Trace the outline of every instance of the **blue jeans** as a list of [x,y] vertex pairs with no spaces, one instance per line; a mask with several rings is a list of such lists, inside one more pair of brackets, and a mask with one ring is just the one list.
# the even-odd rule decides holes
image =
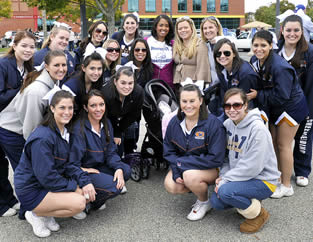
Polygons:
[[263,200],[271,196],[272,192],[265,183],[260,180],[252,179],[253,180],[234,182],[229,182],[221,186],[218,190],[218,195],[214,191],[210,199],[211,206],[217,210],[221,210],[234,207],[240,209],[244,209],[248,208],[251,204],[251,199],[254,198],[258,200]]

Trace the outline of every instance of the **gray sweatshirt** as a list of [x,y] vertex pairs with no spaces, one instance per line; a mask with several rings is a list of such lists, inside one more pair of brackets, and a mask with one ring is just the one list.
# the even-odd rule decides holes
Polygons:
[[39,77],[35,81],[25,88],[22,93],[18,92],[18,93],[4,110],[0,114],[0,127],[7,130],[14,132],[18,134],[23,135],[24,139],[26,140],[32,131],[42,122],[45,109],[48,105],[48,101],[42,99],[48,91],[54,87],[54,82],[47,71],[44,68]]
[[272,184],[277,185],[280,174],[277,167],[277,160],[274,149],[270,132],[265,125],[261,117],[260,111],[257,109],[250,110],[243,120],[236,125],[232,120],[228,119],[223,123],[226,129],[228,142],[227,147],[229,153],[228,157],[228,161],[225,161],[221,169],[220,174],[221,180],[218,186],[220,186],[228,182],[235,181],[246,181],[252,179],[264,180]]

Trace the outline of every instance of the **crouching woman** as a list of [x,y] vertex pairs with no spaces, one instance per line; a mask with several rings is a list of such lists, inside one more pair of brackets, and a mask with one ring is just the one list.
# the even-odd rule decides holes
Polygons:
[[70,134],[66,126],[70,123],[73,114],[74,98],[69,92],[61,90],[55,93],[51,101],[47,116],[42,125],[33,131],[27,140],[19,164],[15,170],[14,181],[16,193],[21,203],[21,208],[27,210],[25,214],[26,220],[32,225],[34,234],[39,237],[46,237],[50,235],[52,231],[58,231],[60,228],[59,224],[54,220],[54,217],[69,217],[79,213],[85,209],[86,201],[85,197],[89,197],[90,201],[95,200],[95,190],[87,174],[82,171],[79,167],[68,161],[70,150],[69,139],[70,141]]
[[227,146],[228,152],[228,161],[224,163],[221,169],[219,178],[216,179],[216,184],[215,191],[212,195],[210,200],[213,208],[219,210],[235,207],[234,208],[247,219],[240,225],[240,231],[246,233],[253,233],[258,231],[267,221],[269,217],[269,213],[262,207],[260,201],[270,197],[276,188],[280,174],[277,168],[277,162],[271,136],[263,121],[259,109],[254,109],[248,112],[248,102],[246,94],[242,89],[232,88],[225,93],[224,100],[224,110],[229,119],[224,122],[227,134],[228,142]]

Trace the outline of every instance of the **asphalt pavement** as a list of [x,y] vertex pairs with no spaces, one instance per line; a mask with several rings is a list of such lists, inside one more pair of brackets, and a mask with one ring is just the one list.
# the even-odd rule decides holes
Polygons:
[[[211,210],[201,221],[189,222],[186,217],[196,199],[193,194],[179,195],[175,196],[167,193],[164,188],[163,181],[167,170],[157,170],[152,167],[149,178],[139,182],[129,181],[127,185],[128,192],[111,200],[107,201],[107,208],[102,211],[92,211],[85,220],[78,221],[71,218],[56,218],[62,229],[58,232],[53,232],[50,237],[43,239],[37,238],[32,231],[31,225],[15,216],[11,217],[0,217],[0,241],[8,242],[35,241],[313,241],[313,175],[310,176],[310,185],[304,188],[297,187],[293,181],[295,192],[293,197],[278,199],[268,199],[262,202],[263,206],[270,212],[270,219],[260,232],[253,234],[242,234],[239,230],[239,224],[245,220],[232,209],[221,211]],[[144,126],[142,122],[141,127],[141,140],[144,133]],[[246,57],[247,53],[241,53],[240,55]],[[9,178],[12,178],[12,170]]]

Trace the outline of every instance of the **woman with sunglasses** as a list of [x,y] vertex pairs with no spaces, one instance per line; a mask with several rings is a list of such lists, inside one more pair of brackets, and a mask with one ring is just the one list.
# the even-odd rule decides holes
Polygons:
[[[246,93],[250,93],[250,89],[258,89],[257,87],[259,80],[259,76],[254,70],[249,63],[240,58],[239,54],[234,44],[229,39],[223,38],[216,43],[214,47],[214,58],[216,62],[216,71],[220,84],[220,94],[218,98],[220,103],[217,104],[217,110],[211,110],[214,114],[219,115],[224,112],[222,111],[223,104],[223,99],[225,92],[229,89],[233,87],[237,87],[243,89]],[[258,106],[255,100],[254,103],[250,102],[250,108]],[[209,108],[211,107],[209,103]]]
[[138,30],[139,26],[139,20],[137,16],[133,14],[130,13],[125,15],[122,22],[122,31],[116,32],[112,35],[112,39],[113,39],[117,40],[121,48],[122,54],[122,62],[123,66],[128,60],[127,59],[130,52],[131,46],[131,45],[136,38],[141,37]]
[[84,61],[83,61],[81,69],[78,74],[73,77],[67,81],[62,85],[64,85],[71,89],[71,90],[75,95],[75,105],[76,103],[75,112],[75,116],[74,120],[76,119],[78,114],[83,108],[83,100],[87,93],[92,89],[102,90],[103,79],[102,75],[104,66],[104,61],[100,54],[95,52],[90,55],[85,57]]
[[74,59],[70,52],[66,50],[67,46],[68,46],[70,34],[70,30],[67,27],[63,26],[57,26],[55,25],[52,29],[48,38],[43,44],[41,50],[36,52],[34,55],[34,64],[35,68],[37,66],[44,65],[44,59],[48,52],[52,50],[59,50],[63,51],[66,55],[67,59],[67,73],[63,80],[64,81],[68,78],[73,74],[75,70],[74,69]]
[[129,61],[133,61],[133,63],[138,69],[135,70],[135,82],[144,88],[146,83],[152,79],[153,69],[151,58],[150,50],[146,40],[145,40],[141,38],[137,38],[132,44],[130,54],[128,58]]
[[219,21],[216,17],[212,16],[203,19],[200,26],[201,36],[202,40],[206,43],[207,43],[209,60],[210,65],[211,77],[211,81],[212,79],[211,85],[215,85],[214,84],[219,82],[219,79],[217,75],[215,67],[215,63],[213,55],[213,48],[217,41],[216,38],[218,36],[223,36],[223,30],[221,25]]
[[269,126],[278,161],[278,166],[281,172],[281,183],[272,196],[274,198],[280,198],[284,196],[292,196],[294,192],[290,182],[293,168],[293,160],[292,143],[301,122],[308,116],[308,109],[306,100],[300,85],[299,85],[296,71],[287,61],[272,50],[272,34],[264,29],[256,33],[252,40],[252,49],[255,55],[251,58],[251,62],[258,72],[260,77],[262,86],[258,91],[252,89],[247,95],[250,100],[256,98],[259,105],[264,106],[269,116]]
[[[13,43],[6,55],[0,58],[0,113],[8,105],[18,92],[25,79],[27,74],[33,70],[33,56],[35,52],[35,44],[36,38],[32,33],[25,31],[20,31],[15,36]],[[19,209],[19,204],[13,193],[13,190],[8,179],[9,171],[9,163],[2,148],[0,146],[0,217],[12,216],[16,214],[16,210]],[[10,162],[14,171],[16,167],[16,164]]]
[[296,15],[291,15],[284,20],[282,26],[282,31],[280,39],[278,43],[278,54],[288,61],[295,69],[297,73],[299,82],[303,90],[309,109],[309,116],[300,123],[299,128],[295,136],[295,142],[293,154],[294,160],[294,168],[296,179],[296,184],[299,186],[307,186],[309,182],[308,178],[311,172],[312,148],[312,134],[313,112],[313,90],[312,86],[313,80],[313,45],[306,42],[304,36],[302,18]]
[[76,163],[83,171],[87,172],[90,179],[96,190],[96,198],[91,204],[91,209],[96,210],[102,210],[106,207],[105,204],[106,200],[113,198],[120,194],[123,187],[130,176],[130,166],[121,161],[120,157],[117,153],[117,147],[114,141],[113,129],[111,123],[106,117],[107,109],[104,98],[101,92],[97,90],[92,90],[84,97],[84,108],[81,113],[80,118],[74,125],[73,134],[74,134],[72,142],[70,160]]
[[95,48],[102,47],[103,43],[107,40],[108,36],[108,29],[107,25],[104,21],[100,20],[94,23],[89,27],[88,32],[88,37],[82,40],[79,47],[74,50],[75,56],[74,55],[74,60],[75,70],[79,70],[81,67],[81,63],[83,62],[85,50],[89,43],[91,43]]
[[155,18],[151,33],[153,35],[147,38],[146,39],[150,49],[152,62],[153,66],[153,74],[152,79],[160,79],[166,82],[170,87],[174,88],[173,81],[173,63],[174,65],[173,56],[173,47],[174,29],[173,24],[170,18],[166,15],[162,14]]
[[208,186],[214,182],[218,175],[217,168],[221,166],[225,157],[225,151],[226,137],[225,130],[221,122],[213,115],[209,114],[202,97],[201,92],[197,86],[193,84],[188,84],[180,88],[180,106],[176,116],[172,118],[167,127],[163,147],[163,152],[164,158],[168,161],[171,168],[166,177],[164,183],[166,189],[169,193],[176,194],[183,194],[191,191],[197,197],[197,201],[192,207],[192,211],[188,214],[187,219],[193,221],[202,219],[211,208],[208,198]]
[[129,144],[124,142],[125,131],[138,120],[140,120],[141,114],[141,109],[143,104],[144,98],[144,92],[141,86],[135,83],[133,71],[131,67],[123,66],[118,69],[116,73],[112,78],[113,79],[102,88],[102,92],[105,98],[107,109],[107,116],[112,123],[114,134],[114,141],[117,146],[118,144],[119,155],[133,153],[135,148],[134,145],[135,133],[135,129],[133,128],[134,133],[128,136],[132,137],[127,137],[130,142]]
[[176,67],[174,74],[174,81],[175,89],[177,92],[180,86],[180,82],[184,81],[188,77],[195,81],[196,80],[204,80],[205,84],[211,82],[209,61],[208,58],[208,49],[206,45],[202,40],[197,37],[196,29],[193,20],[188,17],[189,16],[185,16],[177,19],[175,27],[175,40],[173,50],[173,57]]
[[80,212],[85,208],[86,202],[84,195],[89,198],[87,202],[95,200],[95,190],[88,175],[84,172],[73,162],[69,162],[70,146],[70,122],[73,115],[74,102],[74,98],[69,92],[61,90],[55,93],[53,96],[45,119],[39,127],[34,130],[27,140],[20,162],[15,172],[14,177],[15,190],[21,202],[21,207],[26,210],[25,217],[28,223],[32,225],[34,234],[39,237],[49,237],[52,231],[59,231],[60,225],[55,221],[54,217],[70,217]]
[[227,135],[227,140],[228,159],[225,159],[220,171],[219,176],[216,180],[216,186],[210,200],[212,207],[217,210],[221,210],[231,208],[236,208],[237,212],[247,219],[240,225],[240,231],[244,233],[254,233],[260,230],[267,221],[269,217],[269,213],[262,207],[260,201],[270,197],[276,189],[280,173],[277,169],[277,162],[271,136],[262,119],[259,109],[248,110],[248,99],[246,94],[242,89],[236,88],[231,88],[225,93],[224,100],[224,109],[228,118],[224,123]]
[[105,85],[111,78],[116,72],[116,66],[121,64],[121,53],[120,46],[117,40],[113,39],[109,39],[104,43],[103,48],[106,49],[107,53],[105,59],[105,68],[103,74],[103,85]]

